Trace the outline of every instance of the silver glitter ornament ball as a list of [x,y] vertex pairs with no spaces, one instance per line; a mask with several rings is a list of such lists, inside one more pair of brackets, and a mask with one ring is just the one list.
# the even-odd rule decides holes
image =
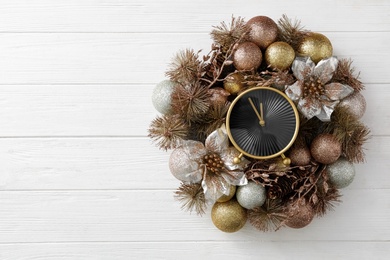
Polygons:
[[346,187],[351,184],[354,178],[355,174],[355,172],[354,165],[345,158],[344,157],[340,157],[335,163],[328,165],[327,170],[330,182],[337,188],[342,188]]
[[236,197],[239,204],[243,207],[247,209],[252,209],[256,207],[259,207],[263,205],[266,199],[266,191],[264,187],[263,186],[252,181],[250,181],[247,185],[241,186],[238,187],[236,193]]
[[361,93],[357,92],[356,92],[352,94],[343,99],[338,105],[339,106],[346,108],[352,115],[359,119],[363,116],[366,110],[366,101],[364,97]]
[[166,114],[170,112],[171,108],[171,95],[174,89],[175,85],[175,83],[169,80],[165,80],[156,85],[156,86],[153,91],[152,98],[152,102],[156,110],[163,114]]

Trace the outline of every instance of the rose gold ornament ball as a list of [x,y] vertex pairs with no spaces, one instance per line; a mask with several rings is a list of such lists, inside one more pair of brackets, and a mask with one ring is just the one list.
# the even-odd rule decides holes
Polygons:
[[270,45],[267,48],[265,52],[265,60],[267,64],[268,65],[272,68],[281,70],[285,70],[289,68],[293,62],[295,58],[295,52],[294,50],[288,43],[284,42],[275,42]]
[[291,148],[289,155],[290,160],[293,165],[302,166],[308,165],[310,163],[311,157],[310,149],[306,146],[295,146]]
[[299,55],[306,56],[310,57],[313,62],[318,63],[320,60],[328,58],[332,56],[333,52],[333,48],[331,43],[329,39],[324,35],[319,33],[313,33],[315,32],[311,33],[302,40],[298,47],[298,51]]
[[358,119],[360,119],[364,114],[366,110],[366,101],[364,97],[361,93],[357,92],[356,92],[352,94],[343,99],[338,105],[338,106],[346,108],[352,115]]
[[247,220],[247,211],[242,207],[239,204],[236,199],[232,199],[226,202],[216,202],[212,208],[211,213],[211,217],[214,224],[217,228],[224,232],[232,233],[237,231],[241,229],[245,224]]
[[233,73],[232,73],[227,76],[224,81],[224,89],[228,92],[233,95],[237,94],[244,89],[244,82],[243,84],[244,79],[243,75],[241,73],[237,72]]
[[270,18],[266,16],[258,16],[251,18],[247,23],[247,25],[249,29],[249,40],[257,45],[262,49],[264,50],[272,43],[276,41],[278,33],[278,27],[276,23]]
[[222,88],[218,87],[214,88],[212,88],[208,90],[208,94],[210,95],[210,100],[213,104],[220,105],[224,105],[228,101],[228,97],[230,94],[230,93]]
[[233,64],[237,70],[248,70],[257,69],[260,65],[262,61],[262,53],[259,47],[255,44],[251,42],[246,42],[239,44],[233,55]]
[[293,202],[289,202],[287,205],[287,210],[288,220],[284,223],[289,227],[299,229],[297,228],[302,228],[310,224],[314,217],[314,212],[313,208],[309,204],[304,201],[297,201]]
[[310,150],[313,157],[317,162],[325,164],[330,164],[335,162],[340,156],[342,151],[342,147],[341,143],[337,140],[335,136],[331,134],[321,134],[314,138],[314,139],[311,144]]

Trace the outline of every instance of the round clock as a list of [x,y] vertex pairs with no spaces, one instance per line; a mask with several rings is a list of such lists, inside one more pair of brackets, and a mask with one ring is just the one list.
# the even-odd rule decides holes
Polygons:
[[282,92],[276,89],[269,87],[254,87],[242,93],[234,99],[228,111],[226,118],[226,126],[228,135],[230,140],[236,149],[241,153],[239,157],[234,159],[235,163],[239,162],[241,156],[245,155],[252,158],[259,159],[268,159],[280,156],[284,159],[284,164],[289,164],[289,159],[285,157],[283,153],[290,148],[297,136],[299,128],[299,117],[298,112],[293,102]]

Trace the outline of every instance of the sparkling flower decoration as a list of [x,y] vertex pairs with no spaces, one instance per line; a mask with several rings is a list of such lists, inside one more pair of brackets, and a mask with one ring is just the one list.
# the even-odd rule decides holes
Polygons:
[[330,82],[338,66],[338,61],[336,57],[332,57],[319,61],[317,65],[308,57],[297,57],[292,64],[292,69],[294,76],[298,79],[295,83],[287,87],[285,91],[288,97],[297,103],[297,107],[302,114],[308,119],[309,119],[315,116],[322,121],[330,121],[330,117],[335,107],[341,100],[349,95],[353,92],[353,88],[347,85],[336,82]]
[[242,157],[240,164],[234,164],[233,160],[240,154],[234,147],[230,147],[228,137],[226,132],[226,128],[223,126],[212,132],[206,139],[204,143],[191,140],[184,141],[182,146],[174,150],[170,157],[169,166],[172,173],[176,178],[186,183],[201,183],[205,196],[207,200],[215,201],[223,195],[228,195],[230,190],[230,185],[246,185],[247,181],[244,170],[249,161]]

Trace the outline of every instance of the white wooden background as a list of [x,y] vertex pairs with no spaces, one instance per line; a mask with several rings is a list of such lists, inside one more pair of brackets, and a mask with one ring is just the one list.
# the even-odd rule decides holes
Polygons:
[[[279,259],[388,259],[390,251],[390,101],[390,46],[390,0],[299,0],[295,1],[265,0],[195,0],[0,0],[0,259]],[[175,52],[188,47],[209,50],[211,26],[230,19],[232,14],[248,19],[257,15],[266,15],[276,20],[284,13],[291,17],[300,19],[307,29],[324,33],[331,39],[336,56],[352,58],[366,86],[365,96],[369,107],[363,120],[372,128],[372,137],[367,146],[367,163],[357,166],[357,177],[351,186],[343,190],[343,203],[323,218],[314,220],[311,225],[301,230],[283,229],[275,233],[256,232],[248,223],[241,231],[231,234],[222,233],[213,226],[209,213],[202,218],[181,211],[180,206],[173,198],[173,192],[180,183],[170,174],[167,164],[169,154],[155,148],[146,136],[149,123],[157,114],[151,103],[151,93],[156,83],[163,80],[166,67]]]

